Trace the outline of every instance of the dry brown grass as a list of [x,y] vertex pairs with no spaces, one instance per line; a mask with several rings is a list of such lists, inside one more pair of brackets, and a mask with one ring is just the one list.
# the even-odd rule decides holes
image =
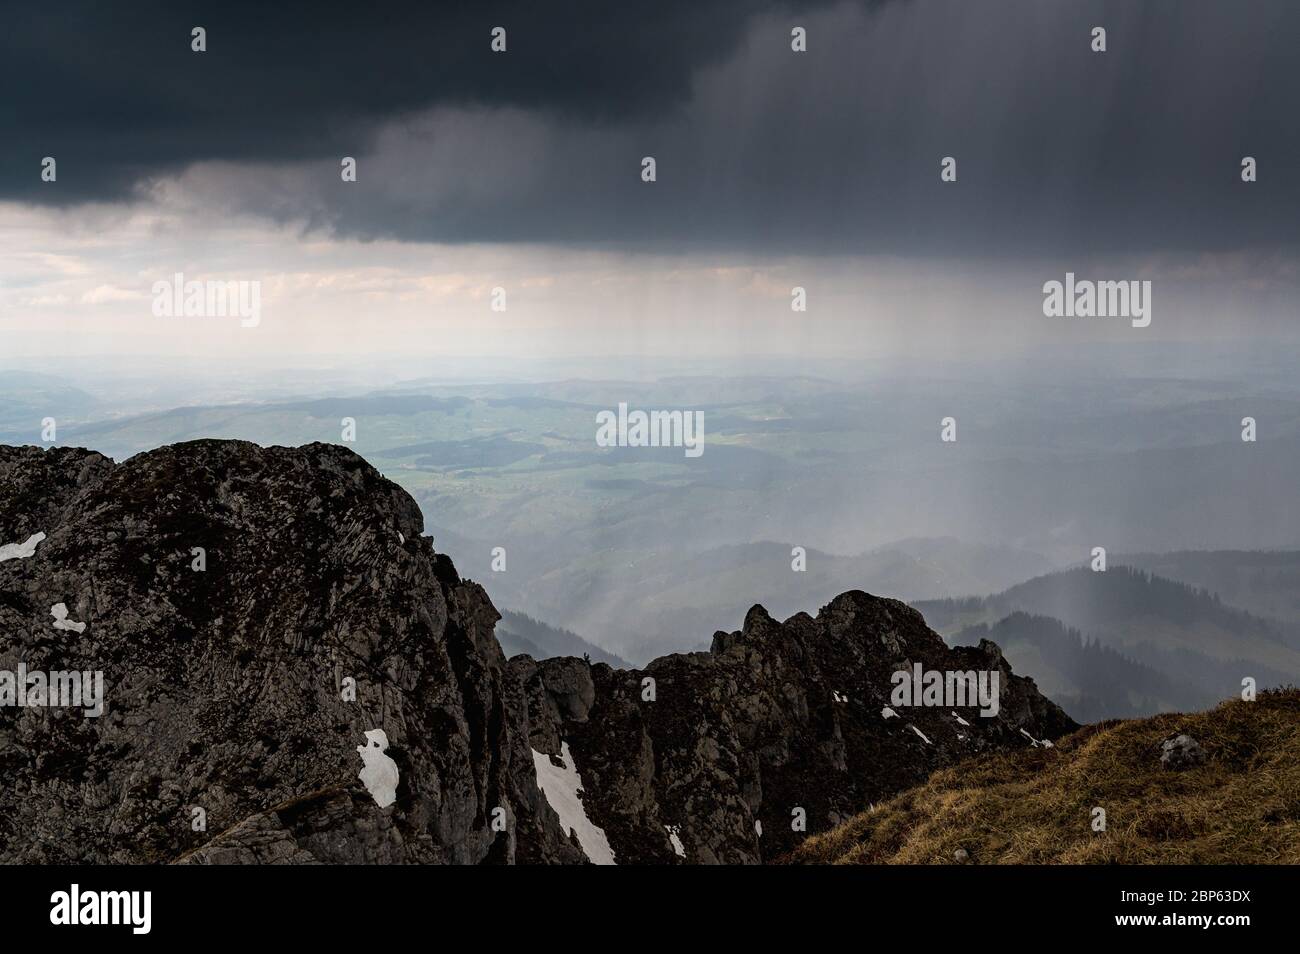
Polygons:
[[[786,860],[791,863],[904,864],[953,863],[956,849],[966,849],[973,864],[1113,864],[1300,863],[1300,689],[1261,693],[1256,702],[1233,701],[1196,715],[1173,714],[1085,727],[1051,749],[1033,749],[960,764],[827,833],[811,837]],[[1179,772],[1160,766],[1159,744],[1181,730],[1198,739],[1208,756],[1206,764]],[[1097,806],[1106,809],[1106,832],[1092,831],[1092,811]]]

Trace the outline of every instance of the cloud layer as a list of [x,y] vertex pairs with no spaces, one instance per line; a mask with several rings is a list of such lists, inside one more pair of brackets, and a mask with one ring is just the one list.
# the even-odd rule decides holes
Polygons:
[[[1299,243],[1300,72],[1293,66],[1300,7],[1289,0],[1106,2],[911,0],[806,5],[695,0],[636,7],[603,3],[406,6],[203,4],[84,5],[70,16],[20,13],[0,44],[0,82],[32,91],[1,117],[0,197],[47,204],[158,199],[199,210],[248,212],[346,237],[446,243],[522,242],[663,252],[704,248],[798,255],[875,253],[946,258],[1291,248]],[[958,159],[958,182],[941,183],[938,171],[944,155]],[[58,183],[40,183],[39,160],[58,157]],[[189,51],[192,25],[208,28],[208,53]],[[340,182],[339,159],[358,157],[359,181]],[[639,161],[649,154],[658,162],[658,182],[641,182]],[[506,26],[509,52],[492,54],[489,30]],[[790,51],[791,26],[808,29],[808,52]],[[1240,182],[1240,160],[1258,159],[1259,182]],[[1106,53],[1089,48],[1094,25],[1107,29]]]

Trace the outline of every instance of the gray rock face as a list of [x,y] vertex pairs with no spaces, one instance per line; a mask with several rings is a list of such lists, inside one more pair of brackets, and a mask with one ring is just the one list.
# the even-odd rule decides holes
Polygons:
[[[716,633],[711,652],[664,656],[642,670],[617,670],[572,659],[513,658],[509,663],[524,686],[533,748],[552,755],[567,741],[584,785],[584,807],[593,823],[605,831],[618,863],[755,863],[777,859],[806,837],[850,818],[865,807],[924,780],[933,771],[982,752],[1043,745],[1078,727],[1027,679],[1015,676],[995,644],[949,649],[916,611],[900,602],[853,591],[837,597],[814,618],[801,613],[781,624],[756,605],[738,633]],[[892,706],[893,676],[918,664],[926,670],[998,673],[1000,712],[984,717],[976,706]],[[581,670],[588,670],[594,698]]]
[[[995,644],[949,650],[909,606],[854,591],[782,623],[755,606],[738,632],[716,634],[711,652],[663,657],[639,672],[573,658],[505,660],[493,632],[499,616],[481,587],[458,576],[450,560],[434,552],[413,499],[344,447],[317,444],[295,449],[201,440],[142,454],[120,464],[84,450],[0,447],[0,546],[46,534],[30,555],[0,561],[0,672],[102,671],[105,712],[93,719],[79,706],[0,706],[0,863],[574,863],[587,859],[537,785],[534,752],[559,757],[566,744],[581,781],[580,812],[605,832],[618,863],[748,863],[776,859],[803,839],[961,759],[985,751],[1044,744],[1075,726],[1026,679],[1014,676]],[[973,705],[889,707],[893,674],[913,668],[997,672],[1000,712],[984,719]],[[558,803],[573,821],[573,792],[558,791]],[[362,771],[367,732],[377,750]]]
[[1172,770],[1182,770],[1203,764],[1206,760],[1206,754],[1201,746],[1192,736],[1180,733],[1170,737],[1162,742],[1160,759],[1162,767]]
[[[88,719],[80,708],[0,707],[0,862],[391,862],[448,863],[581,861],[536,786],[526,711],[492,631],[498,614],[480,587],[460,580],[448,559],[434,553],[413,500],[349,450],[329,445],[267,449],[243,442],[201,441],[151,451],[118,465],[91,451],[0,447],[0,543],[47,534],[32,557],[0,562],[0,671],[102,670],[106,712]],[[361,782],[358,749],[369,729],[382,729],[401,775],[394,804],[380,809]],[[60,602],[85,630],[55,629],[50,608]],[[193,569],[197,548],[204,550],[205,570]]]

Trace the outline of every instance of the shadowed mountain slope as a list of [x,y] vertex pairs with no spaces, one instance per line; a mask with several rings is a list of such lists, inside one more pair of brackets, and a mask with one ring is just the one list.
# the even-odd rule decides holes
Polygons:
[[[1039,693],[1031,680],[1015,676],[994,643],[950,649],[905,603],[853,591],[835,598],[814,618],[802,613],[778,623],[759,605],[750,611],[740,632],[715,634],[711,652],[667,655],[638,670],[617,670],[572,659],[512,659],[510,665],[526,686],[533,749],[557,757],[567,747],[582,778],[590,820],[605,832],[619,862],[755,863],[792,849],[809,832],[826,830],[872,802],[919,782],[935,770],[977,753],[1037,746],[1074,729],[1075,722]],[[974,706],[900,706],[891,699],[894,673],[917,665],[931,671],[996,671],[1000,685],[1000,711],[988,718]]]

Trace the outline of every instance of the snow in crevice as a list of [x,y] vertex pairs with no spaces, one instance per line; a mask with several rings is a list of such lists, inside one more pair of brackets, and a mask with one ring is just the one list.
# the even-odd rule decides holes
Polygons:
[[927,744],[933,744],[923,732],[914,725],[909,724],[909,728]]
[[562,741],[561,757],[563,768],[552,764],[551,757],[533,750],[534,763],[539,787],[547,801],[559,817],[562,827],[566,834],[571,831],[576,833],[579,843],[590,861],[596,864],[617,864],[604,831],[590,821],[580,796],[581,780],[567,743]]
[[355,747],[364,764],[358,776],[380,808],[389,807],[396,799],[396,790],[400,780],[400,771],[395,761],[385,753],[389,745],[386,733],[381,729],[372,729],[365,732],[367,743]]
[[884,707],[881,711],[881,718],[888,719],[897,717],[897,713],[890,707]]
[[956,720],[961,725],[969,727],[970,723],[965,720],[957,713],[954,710],[951,714]]
[[73,621],[68,618],[68,610],[65,604],[61,602],[51,606],[50,613],[54,620],[52,625],[55,629],[83,633],[86,627],[86,623]]
[[23,543],[5,544],[0,547],[0,563],[13,559],[23,559],[32,557],[35,553],[37,545],[46,539],[45,533],[39,532],[32,535]]
[[665,825],[672,847],[676,855],[681,858],[686,858],[686,853],[679,836],[680,830],[680,825]]
[[1052,742],[1049,740],[1037,740],[1023,728],[1019,729],[1020,734],[1030,741],[1033,747],[1038,747],[1040,746],[1048,748],[1054,747]]

